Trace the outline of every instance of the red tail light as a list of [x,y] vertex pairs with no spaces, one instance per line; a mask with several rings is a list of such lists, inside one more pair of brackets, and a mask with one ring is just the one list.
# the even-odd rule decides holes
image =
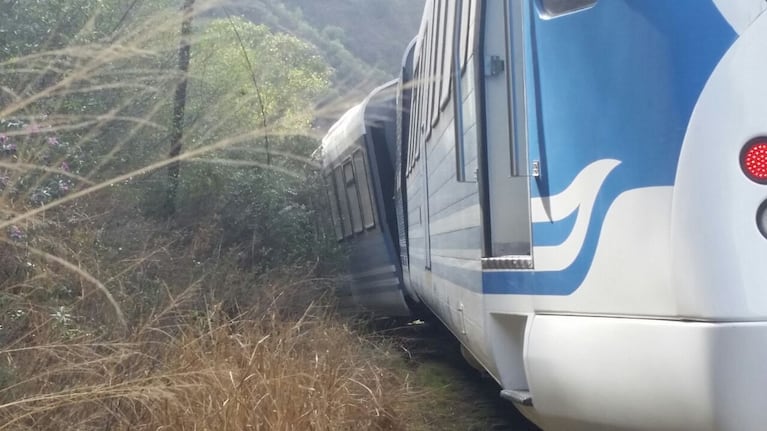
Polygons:
[[741,153],[740,163],[743,170],[747,177],[753,181],[762,184],[767,184],[767,138],[755,138],[745,145]]

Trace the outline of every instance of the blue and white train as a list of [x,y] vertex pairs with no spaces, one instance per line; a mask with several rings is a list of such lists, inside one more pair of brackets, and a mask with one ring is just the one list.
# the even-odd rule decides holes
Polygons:
[[500,383],[503,395],[544,430],[640,429],[645,430],[767,430],[767,60],[767,3],[763,0],[428,0],[419,33],[405,54],[400,78],[378,89],[335,124],[323,141],[323,163],[338,240],[351,247],[352,295],[359,306],[393,317],[425,305],[449,327],[469,355]]

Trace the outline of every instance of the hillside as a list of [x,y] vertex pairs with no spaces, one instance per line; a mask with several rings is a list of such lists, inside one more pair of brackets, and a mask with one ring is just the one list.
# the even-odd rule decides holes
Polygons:
[[214,11],[214,15],[237,14],[255,23],[264,24],[276,31],[287,32],[315,45],[333,70],[331,78],[332,89],[321,105],[322,112],[318,112],[321,125],[329,125],[349,107],[360,100],[374,88],[396,76],[405,48],[417,31],[420,21],[424,0],[239,0],[229,7]]
[[303,13],[303,17],[316,28],[321,29],[325,35],[331,38],[339,38],[349,50],[362,60],[388,73],[395,73],[400,64],[405,47],[414,36],[419,26],[425,0],[282,0],[288,7],[300,9]]

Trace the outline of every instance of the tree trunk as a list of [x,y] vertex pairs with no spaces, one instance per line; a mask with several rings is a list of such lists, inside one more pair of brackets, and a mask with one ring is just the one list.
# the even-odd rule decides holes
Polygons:
[[[179,67],[180,79],[175,92],[169,158],[173,159],[179,156],[181,152],[184,127],[184,120],[187,96],[187,88],[191,49],[191,43],[190,39],[192,31],[193,11],[195,0],[186,0],[181,10],[183,17],[181,29],[179,52]],[[176,160],[171,163],[168,168],[168,191],[166,204],[168,215],[174,214],[176,209],[176,199],[179,183],[180,161]]]

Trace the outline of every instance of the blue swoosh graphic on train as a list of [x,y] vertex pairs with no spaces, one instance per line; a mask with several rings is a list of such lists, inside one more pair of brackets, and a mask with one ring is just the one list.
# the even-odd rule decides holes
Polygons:
[[[620,194],[626,191],[626,175],[631,171],[627,169],[620,170],[621,162],[613,159],[604,159],[593,163],[583,170],[568,188],[575,187],[569,195],[562,193],[555,195],[569,200],[561,200],[560,210],[552,210],[551,220],[558,219],[554,215],[561,216],[572,203],[572,197],[583,190],[589,195],[579,200],[584,202],[583,208],[579,205],[573,207],[573,211],[578,210],[580,218],[567,240],[560,245],[548,248],[543,247],[534,247],[534,257],[535,269],[528,271],[486,271],[482,272],[483,282],[483,293],[490,294],[553,295],[568,295],[574,292],[583,281],[591,266],[596,251],[605,217],[611,205]],[[541,217],[543,202],[536,202],[533,211],[533,217]],[[549,258],[540,255],[542,248],[549,254]],[[556,247],[561,247],[562,256],[557,256]],[[548,259],[548,262],[539,262],[539,258]],[[543,223],[534,223],[538,228]],[[598,186],[593,185],[595,181]]]
[[539,246],[535,244],[547,243],[547,231],[542,229],[537,229],[534,239],[534,252],[536,270],[543,271],[561,271],[571,265],[582,250],[592,215],[596,199],[607,177],[621,162],[613,159],[603,159],[595,162],[585,167],[565,190],[555,196],[534,198],[531,200],[532,220],[533,224],[555,224],[565,219],[577,211],[577,217],[568,237],[560,244]]

